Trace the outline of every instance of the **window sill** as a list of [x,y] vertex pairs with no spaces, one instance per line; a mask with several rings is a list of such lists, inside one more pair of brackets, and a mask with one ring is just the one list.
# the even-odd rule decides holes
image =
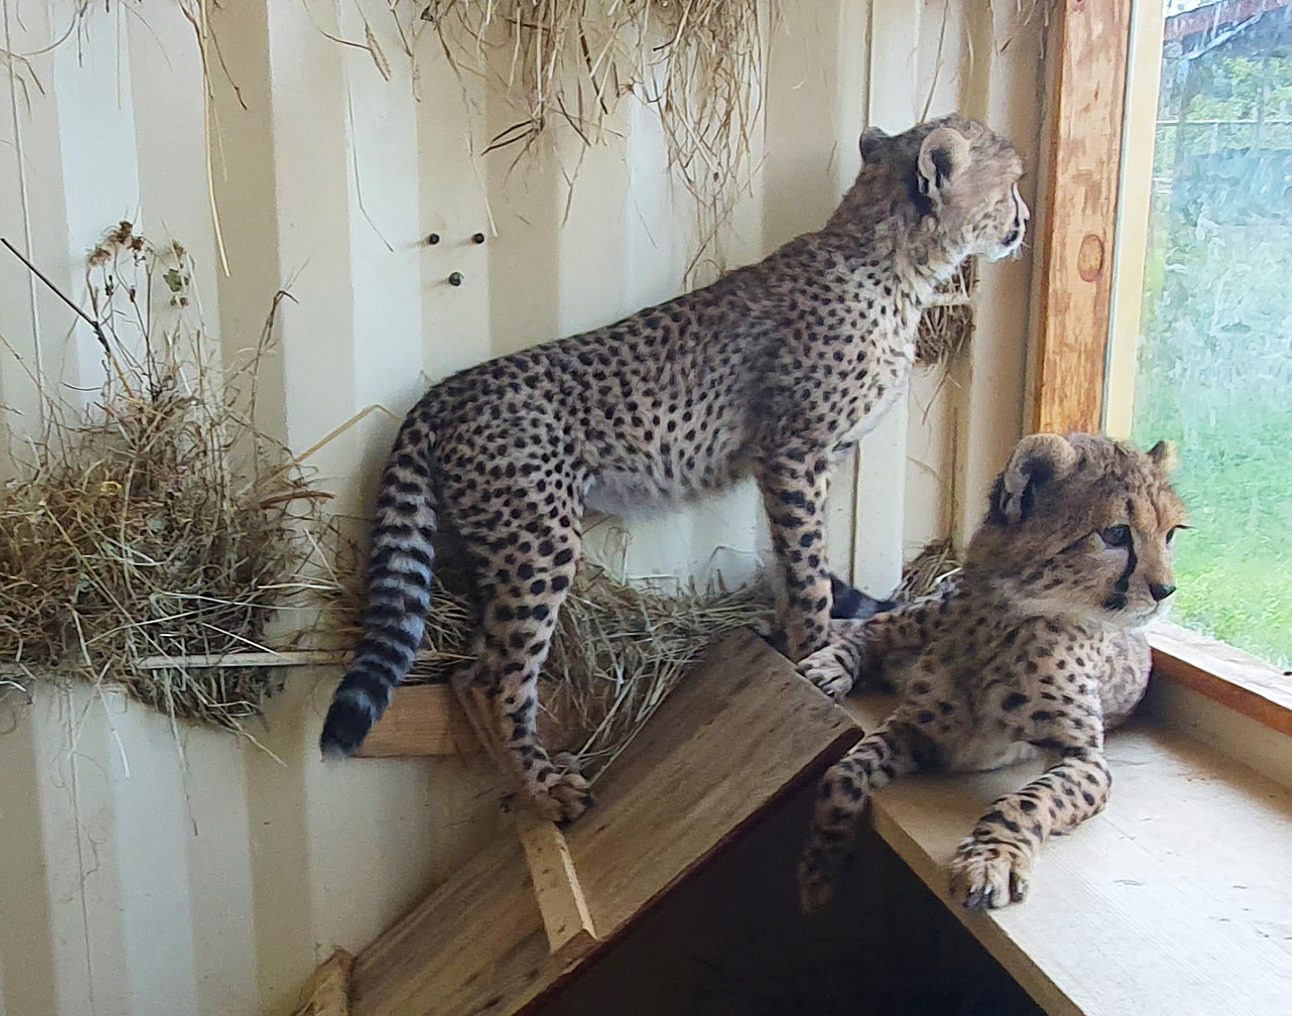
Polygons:
[[1152,626],[1147,633],[1153,652],[1153,665],[1157,674],[1285,735],[1292,736],[1292,676],[1259,658],[1214,639],[1196,633],[1174,624],[1165,623]]
[[[1292,994],[1292,885],[1285,876],[1292,853],[1292,791],[1148,717],[1111,736],[1108,750],[1115,786],[1108,809],[1067,836],[1055,838],[1042,850],[1027,902],[992,913],[969,913],[948,899],[946,870],[957,845],[994,798],[1018,789],[1040,769],[1039,764],[968,776],[911,778],[894,783],[876,795],[871,811],[873,827],[1017,981],[1048,1013],[1153,1016],[1285,1013]],[[861,696],[845,705],[863,729],[873,729],[886,710],[883,697]]]

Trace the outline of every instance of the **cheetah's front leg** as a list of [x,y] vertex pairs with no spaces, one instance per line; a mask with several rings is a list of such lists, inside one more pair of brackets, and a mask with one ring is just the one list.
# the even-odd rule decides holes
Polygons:
[[945,617],[948,594],[940,592],[899,606],[864,620],[830,619],[827,644],[798,663],[799,672],[824,692],[837,700],[846,696],[865,673],[879,667],[890,654],[915,650],[927,644]]
[[785,653],[792,662],[797,662],[826,644],[832,600],[831,582],[825,559],[824,532],[829,461],[824,450],[804,444],[788,444],[766,458],[760,481],[773,544],[784,587],[778,608]]
[[828,771],[820,784],[809,842],[802,854],[798,869],[800,908],[805,912],[817,911],[831,900],[836,880],[850,857],[857,830],[871,793],[898,776],[914,773],[920,768],[920,760],[931,756],[932,750],[927,738],[909,719],[909,712],[900,709],[877,730],[866,737]]
[[1042,844],[1051,834],[1067,832],[1103,809],[1110,793],[1111,776],[1101,745],[1070,746],[1059,763],[1020,791],[1000,799],[978,821],[971,836],[961,844],[951,865],[951,891],[969,909],[995,909],[1024,899],[1029,887],[1031,868]]

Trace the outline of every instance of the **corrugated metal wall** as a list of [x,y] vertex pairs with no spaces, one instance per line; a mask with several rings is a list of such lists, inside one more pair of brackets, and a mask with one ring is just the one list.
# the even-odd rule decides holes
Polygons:
[[[621,141],[585,154],[570,205],[563,170],[578,153],[567,143],[509,174],[509,159],[468,157],[513,119],[502,95],[483,85],[464,102],[462,84],[425,39],[415,100],[408,65],[392,59],[393,81],[383,82],[368,54],[327,41],[320,31],[362,38],[363,25],[351,0],[211,5],[214,31],[242,104],[218,70],[209,124],[194,30],[171,2],[86,4],[78,0],[0,0],[0,48],[27,58],[0,60],[0,230],[71,293],[83,293],[83,258],[105,226],[123,217],[184,241],[195,256],[205,318],[228,351],[254,342],[274,290],[289,279],[295,300],[282,317],[280,352],[261,378],[267,424],[301,450],[373,402],[402,412],[429,379],[495,354],[606,322],[678,291],[693,246],[693,208],[665,172],[663,139],[650,110],[628,109]],[[313,746],[334,673],[295,673],[257,736],[276,756],[211,732],[182,730],[107,691],[41,689],[32,704],[9,710],[0,744],[0,1011],[10,1016],[277,1012],[289,1004],[306,973],[337,944],[357,950],[497,828],[488,777],[459,762],[366,761],[325,770]],[[726,231],[732,262],[750,260],[823,221],[857,168],[856,139],[863,122],[900,130],[923,115],[959,108],[1013,134],[1034,167],[1039,111],[1040,26],[1019,27],[1015,5],[933,0],[785,0],[768,72],[758,180]],[[974,521],[989,479],[1019,431],[1029,268],[1026,260],[982,270],[974,346],[945,379],[923,376],[836,482],[830,544],[835,563],[877,589],[893,584],[904,552]],[[10,258],[0,268],[0,399],[21,432],[40,418],[28,368],[79,386],[99,383],[93,340]],[[749,491],[632,526],[631,573],[749,572],[761,539],[757,501]],[[393,426],[376,413],[319,452],[315,463],[346,505],[361,505]],[[207,130],[229,270],[221,272],[207,195]],[[371,24],[383,32],[385,3],[375,0]]]

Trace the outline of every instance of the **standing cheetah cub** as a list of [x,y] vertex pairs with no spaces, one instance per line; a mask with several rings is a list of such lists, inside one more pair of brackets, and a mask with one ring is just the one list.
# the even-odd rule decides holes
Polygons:
[[1023,439],[995,484],[988,514],[969,545],[962,573],[938,593],[862,621],[832,621],[832,644],[801,662],[799,671],[836,699],[846,694],[857,677],[899,660],[910,666],[883,675],[903,699],[891,715],[826,774],[820,787],[811,836],[799,866],[800,901],[806,912],[824,905],[846,860],[869,794],[898,776],[923,771],[988,770],[1048,751],[1057,759],[1052,768],[1018,792],[996,801],[960,846],[951,866],[953,895],[970,908],[996,908],[1024,899],[1035,857],[1048,835],[1069,831],[1104,808],[1112,781],[1104,755],[1104,731],[1123,721],[1144,693],[1151,658],[1142,628],[1165,612],[1173,586],[1170,543],[1185,521],[1183,507],[1167,480],[1174,463],[1169,447],[1161,442],[1145,454],[1105,437],[1038,435]]
[[779,612],[787,653],[797,661],[827,644],[832,592],[823,547],[827,476],[834,456],[868,429],[908,384],[919,320],[939,285],[972,255],[998,259],[1018,251],[1029,215],[1018,191],[1021,163],[1012,145],[978,123],[952,116],[891,138],[867,131],[861,142],[864,167],[824,229],[794,239],[760,263],[603,329],[505,356],[456,374],[431,388],[405,419],[383,474],[375,517],[362,638],[326,717],[321,741],[325,755],[353,753],[384,709],[421,643],[430,594],[434,535],[449,528],[472,560],[483,609],[477,661],[460,679],[482,690],[493,703],[495,732],[517,780],[547,819],[572,820],[590,803],[586,781],[549,756],[536,737],[537,681],[576,566],[585,506],[625,498],[629,503],[701,495],[753,475],[760,484],[786,593]]

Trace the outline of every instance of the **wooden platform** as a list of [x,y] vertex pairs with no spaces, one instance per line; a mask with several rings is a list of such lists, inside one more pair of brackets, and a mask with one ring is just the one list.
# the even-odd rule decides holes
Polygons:
[[[1069,835],[1053,838],[1041,852],[1026,903],[990,913],[969,913],[948,898],[947,864],[976,819],[997,796],[1017,790],[1043,767],[1038,761],[986,774],[914,777],[898,781],[875,795],[870,816],[876,831],[1047,1013],[1075,1016],[1287,1016],[1292,1007],[1292,791],[1167,728],[1150,713],[1108,739],[1114,789],[1107,809]],[[865,728],[873,728],[888,711],[890,699],[868,695],[848,700],[844,706]]]
[[604,948],[640,915],[696,873],[779,800],[816,775],[855,742],[861,733],[845,713],[795,674],[789,664],[753,635],[744,633],[718,646],[666,701],[644,731],[597,785],[598,806],[566,830],[568,847],[598,939],[579,955],[552,957],[520,840],[509,836],[487,848],[355,959],[351,984],[351,1012],[356,1016],[500,1016],[525,1010]]

